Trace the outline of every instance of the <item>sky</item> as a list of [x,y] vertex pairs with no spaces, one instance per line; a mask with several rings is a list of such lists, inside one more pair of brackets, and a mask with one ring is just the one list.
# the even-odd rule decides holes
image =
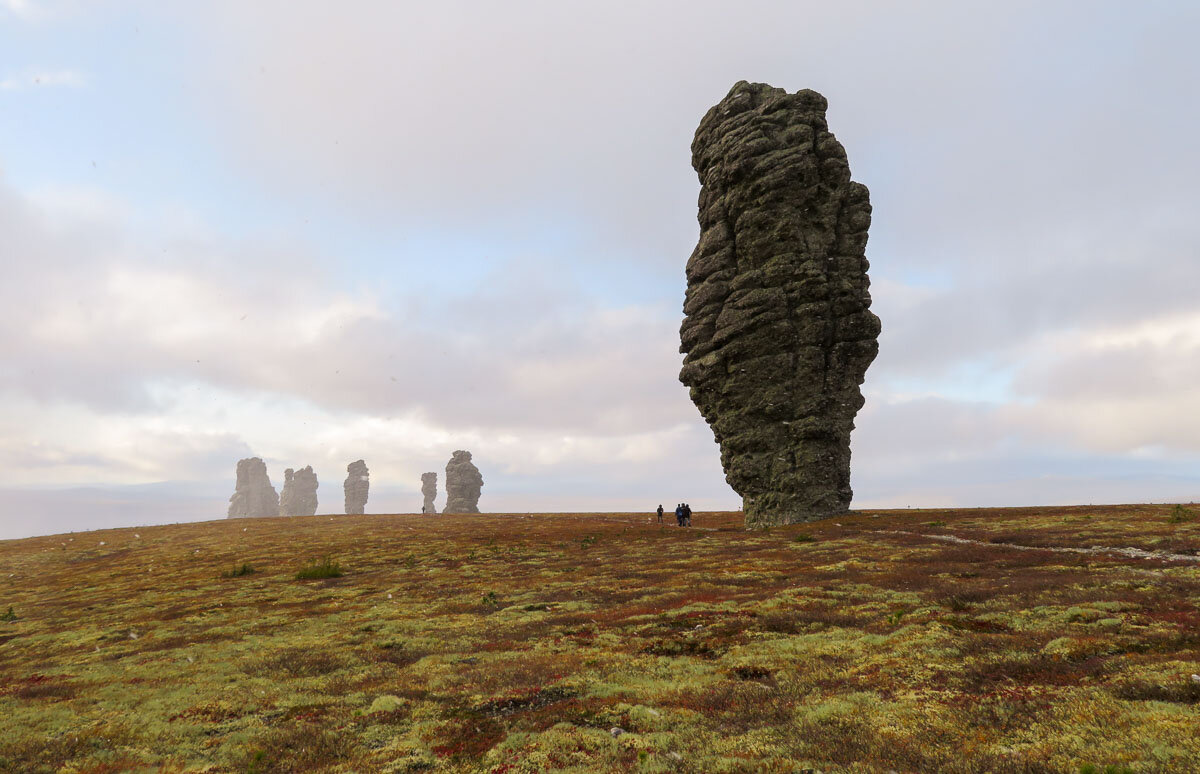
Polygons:
[[443,471],[453,449],[471,449],[485,480],[481,508],[492,512],[648,510],[686,500],[697,510],[739,508],[741,499],[725,484],[714,438],[677,378],[685,264],[699,234],[689,145],[699,119],[741,79],[825,94],[829,121],[875,208],[867,252],[881,338],[852,440],[854,508],[1196,501],[1200,496],[1200,82],[1200,6],[1191,2],[711,2],[414,2],[0,0],[0,539],[86,529],[224,517],[238,458],[261,455],[277,488],[287,467],[314,466],[321,512],[340,512],[346,464],[362,457],[371,469],[370,512],[417,511],[421,472]]

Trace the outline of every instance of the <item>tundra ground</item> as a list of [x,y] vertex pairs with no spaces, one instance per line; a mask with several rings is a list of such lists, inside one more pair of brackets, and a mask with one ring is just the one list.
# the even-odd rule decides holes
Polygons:
[[[78,533],[0,543],[0,770],[17,772],[532,771],[845,772],[1200,772],[1200,630],[1200,509],[1144,506],[857,512],[835,520],[755,532],[742,531],[740,514],[696,514],[692,530],[659,525],[646,514],[318,517],[213,522]],[[1178,555],[1173,559],[1015,549],[1003,544],[1043,547],[1130,547]],[[936,536],[953,535],[980,543],[947,543]]]

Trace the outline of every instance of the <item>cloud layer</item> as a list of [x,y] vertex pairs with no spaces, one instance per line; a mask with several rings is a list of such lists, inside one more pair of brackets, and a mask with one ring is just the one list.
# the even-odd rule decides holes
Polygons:
[[471,448],[482,462],[494,506],[569,509],[688,499],[698,507],[734,507],[709,433],[676,380],[683,264],[697,234],[688,144],[699,117],[740,77],[828,95],[831,122],[876,207],[868,253],[883,336],[854,439],[854,484],[860,505],[995,504],[1200,497],[1200,324],[1192,290],[1200,285],[1199,177],[1200,79],[1188,50],[1199,11],[1177,5],[1130,11],[1124,4],[1016,3],[981,10],[950,3],[853,3],[817,10],[784,3],[657,2],[630,9],[608,3],[382,4],[346,10],[305,0],[184,7],[126,3],[112,18],[75,4],[4,6],[46,42],[37,60],[0,62],[0,94],[23,118],[1,126],[0,231],[6,273],[0,296],[0,487],[187,482],[219,491],[239,456],[262,454],[273,469],[314,463],[331,501],[347,462],[363,455],[398,504],[456,448]]

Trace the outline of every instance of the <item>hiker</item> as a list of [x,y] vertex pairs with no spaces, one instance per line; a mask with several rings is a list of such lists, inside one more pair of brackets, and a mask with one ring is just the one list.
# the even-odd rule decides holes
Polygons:
[[657,518],[660,525],[663,523],[663,519],[664,509],[662,505],[663,504],[659,504],[657,510]]
[[683,526],[683,504],[679,503],[675,510],[675,514],[678,528]]
[[683,526],[691,527],[691,521],[692,511],[689,504],[685,503],[684,502],[683,506]]

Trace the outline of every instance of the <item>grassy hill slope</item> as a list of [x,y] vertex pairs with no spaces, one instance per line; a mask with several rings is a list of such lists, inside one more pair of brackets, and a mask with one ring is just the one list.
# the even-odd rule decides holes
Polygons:
[[[329,517],[228,521],[101,531],[0,542],[0,613],[11,611],[0,624],[0,771],[523,771],[1156,772],[1200,771],[1200,642],[1200,564],[1185,558],[1200,551],[1200,521],[1168,506],[1096,507],[854,513],[840,520],[755,532],[740,530],[740,514],[696,514],[693,530],[661,527],[643,514]],[[1183,555],[1174,559],[1029,550],[1003,546],[1131,547]],[[299,581],[297,572],[327,556],[341,568],[341,577]],[[941,534],[980,542],[947,543]]]

